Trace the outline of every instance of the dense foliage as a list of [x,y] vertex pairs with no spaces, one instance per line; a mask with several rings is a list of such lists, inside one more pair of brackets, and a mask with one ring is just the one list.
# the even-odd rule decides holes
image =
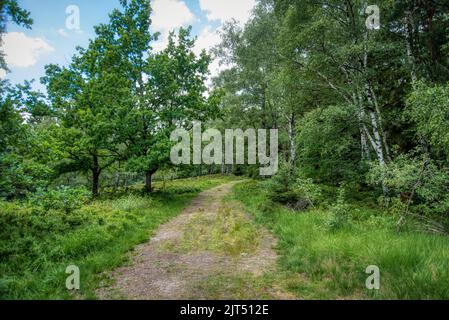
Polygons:
[[29,202],[24,203],[0,201],[0,299],[69,299],[71,294],[64,286],[66,277],[65,270],[68,265],[74,264],[82,268],[81,278],[82,284],[80,293],[85,297],[95,297],[95,290],[104,279],[97,274],[120,265],[126,260],[126,253],[136,245],[147,240],[151,232],[160,225],[181,212],[193,197],[203,190],[231,180],[233,177],[206,177],[194,178],[167,183],[164,187],[161,182],[156,184],[159,192],[150,197],[136,188],[124,193],[107,194],[95,201],[86,201],[86,189],[73,190],[65,188],[49,192],[38,191]]
[[[344,271],[353,271],[352,258],[365,265],[370,263],[360,248],[370,243],[370,257],[377,256],[388,268],[386,277],[404,280],[384,296],[390,298],[420,298],[419,292],[410,289],[406,277],[414,278],[428,297],[449,297],[446,287],[437,282],[447,281],[447,237],[408,233],[410,227],[447,236],[449,223],[449,0],[378,0],[381,26],[371,29],[366,22],[370,14],[366,0],[258,0],[250,18],[244,26],[235,21],[227,22],[221,30],[221,43],[209,53],[194,54],[195,41],[188,27],[171,32],[167,47],[158,53],[151,47],[160,35],[151,33],[151,4],[149,0],[120,0],[120,7],[110,13],[108,22],[95,27],[95,35],[86,48],[80,48],[67,65],[47,65],[41,82],[46,87],[45,93],[33,91],[32,80],[15,86],[4,80],[0,81],[0,297],[18,298],[39,296],[36,272],[48,281],[43,296],[67,297],[55,284],[62,276],[59,267],[71,261],[78,261],[90,271],[88,277],[123,262],[123,253],[138,242],[146,239],[147,232],[176,214],[192,195],[214,183],[180,185],[167,194],[146,197],[132,186],[142,182],[144,193],[153,192],[153,181],[168,180],[220,172],[259,178],[258,166],[222,164],[174,167],[170,161],[170,134],[177,126],[191,131],[193,120],[201,120],[205,126],[222,130],[232,128],[279,129],[280,168],[278,174],[266,181],[247,183],[248,190],[239,189],[240,197],[264,223],[273,227],[281,239],[284,267],[288,270],[308,272],[312,277],[332,273],[340,296],[352,293],[360,274],[343,277]],[[8,22],[30,28],[32,24],[30,13],[20,8],[16,0],[0,1],[0,43]],[[228,66],[208,85],[209,67],[214,57]],[[439,275],[431,278],[423,271],[431,263]],[[405,277],[394,264],[396,256],[403,260]],[[0,49],[0,72],[9,72]],[[375,241],[392,248],[385,251],[374,245]],[[307,247],[307,241],[315,241],[320,245]],[[335,255],[331,248],[335,243],[338,251]],[[331,285],[321,283],[329,293]]]
[[[281,270],[276,272],[278,284],[282,285],[302,299],[395,299],[449,299],[448,283],[449,279],[449,271],[447,267],[449,260],[448,248],[449,238],[445,235],[427,234],[410,230],[398,234],[396,228],[396,220],[391,214],[376,207],[374,202],[365,197],[362,202],[355,200],[350,193],[339,191],[337,195],[337,204],[333,204],[329,207],[323,206],[300,214],[281,205],[271,205],[269,212],[261,210],[262,203],[267,202],[266,181],[249,181],[236,186],[235,198],[243,202],[249,212],[253,214],[257,222],[268,227],[279,239],[278,246],[280,255],[279,264]],[[369,290],[364,286],[367,275],[365,271],[366,267],[373,264],[379,266],[381,273],[381,290]]]
[[237,23],[228,23],[222,33],[222,44],[214,50],[218,58],[232,66],[215,80],[217,85],[225,89],[224,106],[230,115],[224,120],[224,127],[238,123],[241,127],[278,128],[280,132],[280,147],[285,165],[271,184],[272,198],[282,203],[291,203],[295,197],[294,176],[298,173],[317,182],[335,186],[343,184],[351,185],[357,190],[378,192],[385,204],[404,215],[423,214],[438,219],[447,216],[446,201],[448,154],[447,111],[449,107],[448,85],[449,77],[449,28],[449,1],[376,1],[380,11],[380,27],[369,29],[366,23],[371,11],[365,12],[369,3],[365,1],[340,1],[260,0],[253,12],[253,16],[243,28]]
[[[13,88],[5,82],[1,95],[1,158],[0,197],[7,199],[24,197],[40,188],[51,188],[58,185],[60,176],[66,176],[69,185],[77,184],[70,178],[72,173],[80,173],[86,177],[94,197],[99,195],[102,174],[113,172],[122,173],[127,172],[145,174],[146,188],[150,192],[152,176],[169,163],[170,147],[170,133],[177,127],[188,127],[192,120],[206,120],[216,115],[219,95],[213,91],[206,95],[206,83],[210,58],[204,51],[198,56],[192,52],[196,41],[190,37],[190,29],[181,28],[177,34],[171,33],[167,47],[160,52],[153,52],[150,45],[159,35],[150,33],[151,6],[148,0],[121,0],[122,9],[113,11],[110,15],[110,22],[95,27],[96,37],[91,40],[87,48],[80,48],[68,66],[47,65],[45,75],[41,80],[47,89],[45,94],[33,91],[29,82]],[[2,33],[4,29],[3,20],[10,16],[17,24],[30,25],[29,13],[19,8],[16,1],[7,1],[2,7]],[[2,59],[2,68],[6,69]]]

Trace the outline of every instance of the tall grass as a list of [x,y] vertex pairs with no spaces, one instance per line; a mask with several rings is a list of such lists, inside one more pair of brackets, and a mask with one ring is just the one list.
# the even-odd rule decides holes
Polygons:
[[226,254],[230,256],[237,257],[243,254],[253,253],[258,247],[260,239],[260,233],[256,227],[245,215],[238,206],[233,206],[232,203],[223,206],[219,209],[217,215],[208,215],[201,211],[193,216],[185,227],[183,240],[181,246],[184,249],[189,251],[193,249],[213,251]]
[[[163,191],[157,183],[158,192],[151,196],[133,194],[115,195],[113,199],[101,199],[68,214],[61,210],[38,210],[29,204],[0,202],[0,299],[56,299],[95,298],[95,291],[101,282],[109,280],[104,272],[119,266],[126,262],[129,252],[135,245],[147,241],[155,229],[161,224],[180,213],[183,208],[201,191],[232,179],[231,177],[208,176],[200,178],[187,179],[170,182]],[[67,275],[65,271],[68,265],[75,265],[80,268],[81,290],[73,294],[66,289],[65,282]]]
[[[351,214],[352,218],[350,226],[334,230],[328,227],[328,223],[332,216],[332,208],[310,210],[304,213],[298,213],[276,205],[269,210],[263,205],[266,199],[261,182],[248,182],[235,186],[235,198],[244,202],[248,211],[252,213],[257,221],[269,227],[279,238],[280,267],[288,274],[286,286],[299,297],[318,299],[449,299],[449,237],[426,234],[411,230],[400,233],[396,232],[395,224],[396,220],[387,214],[360,203],[352,204]],[[380,268],[381,282],[380,290],[368,290],[365,286],[366,279],[369,275],[364,272],[369,265],[375,265]]]

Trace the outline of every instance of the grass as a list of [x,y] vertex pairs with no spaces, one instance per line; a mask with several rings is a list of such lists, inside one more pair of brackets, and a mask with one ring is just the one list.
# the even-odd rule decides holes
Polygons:
[[[231,177],[207,176],[207,177],[187,179],[154,184],[157,190],[152,196],[144,196],[137,192],[108,195],[69,214],[59,211],[51,210],[39,214],[32,206],[16,203],[0,203],[0,220],[3,225],[0,231],[0,299],[95,299],[95,290],[107,279],[105,272],[124,264],[128,260],[130,250],[138,244],[147,241],[156,228],[181,212],[184,207],[201,191],[234,179]],[[80,267],[81,289],[75,296],[65,288],[66,269],[70,264]]]
[[260,235],[257,228],[244,214],[239,208],[231,208],[231,204],[226,204],[219,208],[217,215],[210,216],[201,212],[195,214],[186,226],[184,232],[184,237],[181,245],[183,249],[189,251],[194,249],[197,250],[212,251],[226,254],[233,257],[238,257],[242,254],[246,254],[254,252],[259,245]]
[[[282,285],[299,298],[312,299],[449,299],[449,237],[432,235],[410,230],[397,234],[395,227],[395,219],[380,210],[357,201],[349,204],[351,218],[345,227],[334,230],[328,227],[333,218],[333,207],[315,209],[300,213],[278,206],[271,206],[267,209],[267,200],[263,182],[252,181],[236,185],[234,189],[234,198],[243,202],[257,222],[269,228],[279,238],[278,249],[280,256],[280,272],[283,276]],[[364,284],[368,276],[365,271],[369,265],[379,266],[381,278],[380,290],[367,290]]]
[[[359,198],[337,209],[336,199],[325,206],[300,213],[267,202],[264,182],[250,181],[235,185],[233,199],[241,201],[257,223],[267,227],[278,237],[279,272],[259,278],[242,274],[238,277],[223,276],[210,278],[199,284],[198,290],[204,291],[208,298],[220,298],[226,290],[236,298],[252,296],[264,299],[272,295],[270,282],[287,290],[299,298],[312,299],[449,299],[449,237],[420,233],[411,229],[397,234],[395,226],[396,219]],[[108,281],[107,272],[127,262],[130,250],[138,244],[147,241],[156,228],[178,214],[201,191],[226,182],[234,178],[211,176],[155,184],[157,191],[151,196],[145,196],[133,189],[127,194],[110,194],[69,214],[54,209],[38,214],[32,206],[16,203],[0,203],[0,299],[96,299],[95,291],[103,282]],[[250,252],[257,246],[258,228],[225,206],[215,221],[202,221],[208,217],[200,215],[194,219],[184,240],[193,248],[223,252],[230,255]],[[81,289],[75,296],[65,288],[66,268],[70,265],[77,265],[81,272]],[[369,290],[365,288],[366,275],[365,270],[370,264],[380,267],[381,279],[380,290]],[[341,220],[339,228],[330,228],[337,212],[349,210],[349,219]]]
[[208,277],[197,284],[194,291],[204,294],[201,298],[211,300],[268,300],[273,299],[273,286],[275,286],[273,279],[272,279],[267,276],[261,277],[257,277],[250,273],[247,272],[236,275],[227,275],[225,274]]
[[[176,229],[182,233],[179,238],[168,240],[160,245],[161,250],[176,256],[175,260],[182,261],[191,254],[201,254],[196,262],[176,265],[176,271],[187,283],[189,287],[187,299],[244,299],[275,299],[282,293],[277,287],[278,278],[272,267],[271,260],[263,246],[267,239],[266,231],[261,229],[245,212],[241,203],[231,199],[227,194],[218,200],[216,194],[214,198],[203,199],[203,203]],[[193,274],[191,270],[196,270]]]

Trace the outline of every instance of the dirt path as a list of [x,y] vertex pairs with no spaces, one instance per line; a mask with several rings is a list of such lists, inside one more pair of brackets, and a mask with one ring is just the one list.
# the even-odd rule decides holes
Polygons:
[[149,300],[158,299],[283,299],[291,297],[276,287],[274,278],[277,256],[273,248],[277,240],[266,230],[257,227],[243,211],[240,204],[229,200],[223,201],[235,182],[204,191],[177,217],[161,227],[150,241],[137,247],[129,265],[118,269],[111,274],[115,283],[112,287],[102,288],[97,292],[100,299],[112,299],[116,298]]

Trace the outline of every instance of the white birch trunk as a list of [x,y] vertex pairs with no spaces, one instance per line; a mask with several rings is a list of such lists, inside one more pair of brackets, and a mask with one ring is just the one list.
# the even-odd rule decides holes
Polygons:
[[370,116],[373,133],[372,145],[374,150],[375,150],[380,165],[385,165],[386,163],[381,136],[379,131],[377,119],[375,113],[371,111],[369,111],[369,116]]
[[288,118],[288,132],[290,148],[290,159],[292,164],[295,163],[297,154],[296,144],[295,125],[295,118],[294,114],[290,114],[292,115]]
[[411,67],[411,74],[412,82],[414,83],[417,81],[416,68],[415,60],[413,54],[412,48],[413,34],[413,21],[411,12],[407,11],[405,14],[405,24],[406,46],[407,56],[409,63]]

